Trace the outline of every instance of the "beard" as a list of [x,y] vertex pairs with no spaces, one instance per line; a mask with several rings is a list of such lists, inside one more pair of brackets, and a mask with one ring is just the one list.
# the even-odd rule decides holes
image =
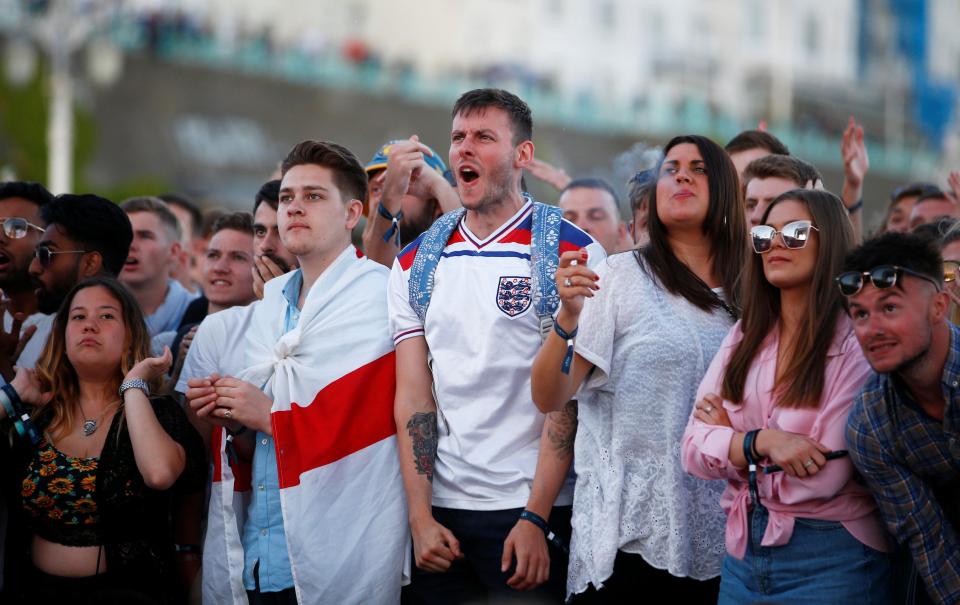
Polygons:
[[41,313],[48,314],[55,313],[60,307],[72,289],[80,280],[79,269],[79,264],[72,272],[61,280],[55,282],[49,287],[38,281],[33,282],[37,290],[38,309]]
[[482,212],[498,205],[503,204],[510,194],[511,190],[512,170],[512,161],[510,157],[505,157],[501,163],[491,168],[489,172],[485,175],[486,182],[485,191],[483,195],[472,208],[464,204],[466,209]]

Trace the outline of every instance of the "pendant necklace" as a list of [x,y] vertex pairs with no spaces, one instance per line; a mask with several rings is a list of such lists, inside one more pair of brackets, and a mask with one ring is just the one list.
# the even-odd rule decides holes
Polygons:
[[99,425],[99,421],[102,419],[103,415],[119,402],[118,400],[107,405],[94,419],[87,418],[83,409],[82,403],[78,403],[84,420],[83,425],[83,435],[87,437],[91,436],[97,429]]

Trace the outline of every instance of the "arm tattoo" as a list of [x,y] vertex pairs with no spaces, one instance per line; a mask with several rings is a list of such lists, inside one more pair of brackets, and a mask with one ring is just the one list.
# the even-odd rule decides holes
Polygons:
[[571,400],[559,411],[548,414],[548,421],[550,425],[548,429],[548,437],[555,451],[562,457],[572,456],[573,454],[578,421],[578,412],[577,401]]
[[426,475],[427,479],[432,482],[434,474],[434,469],[438,446],[437,417],[435,412],[417,413],[412,415],[406,426],[412,441],[414,460],[418,474]]

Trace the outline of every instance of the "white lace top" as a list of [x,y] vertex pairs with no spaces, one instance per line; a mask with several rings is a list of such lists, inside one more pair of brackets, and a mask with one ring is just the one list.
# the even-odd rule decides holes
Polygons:
[[576,352],[596,366],[579,391],[579,424],[575,444],[576,487],[574,497],[568,594],[581,593],[592,582],[597,588],[612,575],[617,550],[641,555],[648,564],[677,576],[705,580],[719,575],[724,551],[725,516],[719,504],[724,481],[705,481],[686,474],[681,466],[680,445],[699,383],[733,322],[725,311],[707,313],[664,290],[641,270],[633,252],[614,255],[598,267],[600,289],[593,299],[587,299],[580,320]]

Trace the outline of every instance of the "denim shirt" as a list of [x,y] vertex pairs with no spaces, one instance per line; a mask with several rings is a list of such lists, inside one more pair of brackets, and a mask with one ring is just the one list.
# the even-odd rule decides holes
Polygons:
[[[245,559],[243,577],[244,587],[248,590],[256,590],[256,585],[253,570],[258,561],[259,588],[261,592],[278,592],[294,586],[284,530],[280,496],[276,451],[272,437],[257,431],[252,468],[252,493],[242,539]],[[303,281],[302,272],[298,269],[281,292],[287,302],[284,331],[288,332],[298,325],[301,312],[297,305]]]

